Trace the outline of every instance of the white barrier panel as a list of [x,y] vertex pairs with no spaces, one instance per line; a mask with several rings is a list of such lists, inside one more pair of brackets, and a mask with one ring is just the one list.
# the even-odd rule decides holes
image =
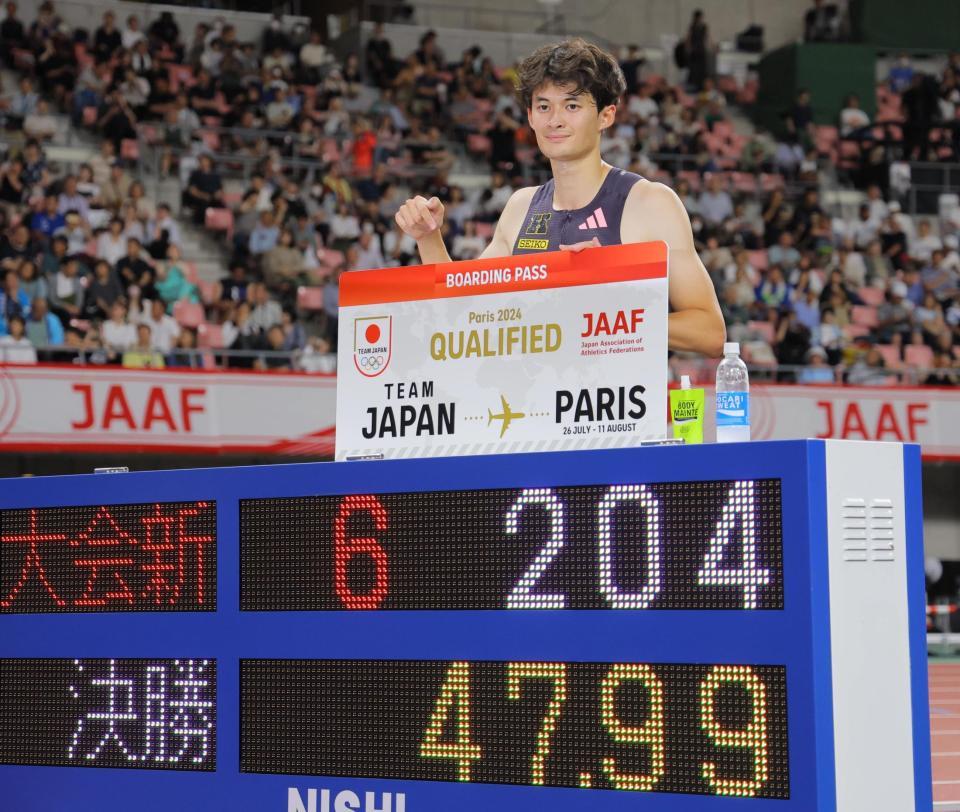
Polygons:
[[[337,378],[320,374],[154,370],[61,366],[12,366],[0,367],[0,451],[122,451],[257,452],[287,454],[333,455]],[[921,443],[925,460],[960,460],[960,389],[765,385],[752,386],[753,439],[828,438],[913,442]],[[716,435],[712,409],[707,409],[706,439]],[[712,404],[712,390],[707,391],[707,405]]]
[[[804,385],[756,385],[751,385],[751,440],[812,438],[912,442],[921,443],[924,460],[960,460],[960,390],[936,387],[871,387]],[[708,407],[704,439],[715,439],[714,411]],[[706,393],[707,404],[713,404],[712,386]]]
[[115,367],[49,366],[0,366],[0,451],[142,451],[263,453],[332,455],[334,448],[334,420],[336,404],[336,379],[334,375],[185,370],[132,370]]

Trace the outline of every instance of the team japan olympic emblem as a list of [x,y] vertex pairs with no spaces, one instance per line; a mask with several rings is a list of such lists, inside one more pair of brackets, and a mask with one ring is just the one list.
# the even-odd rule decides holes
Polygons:
[[354,322],[354,362],[358,372],[367,377],[376,377],[386,370],[391,358],[392,350],[392,316],[356,318]]

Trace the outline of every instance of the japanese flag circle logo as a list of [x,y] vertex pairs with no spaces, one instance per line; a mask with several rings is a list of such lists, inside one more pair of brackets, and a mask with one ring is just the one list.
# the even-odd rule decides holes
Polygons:
[[392,316],[374,316],[372,317],[359,317],[354,320],[354,363],[357,370],[366,377],[376,377],[384,372],[389,364],[392,352]]

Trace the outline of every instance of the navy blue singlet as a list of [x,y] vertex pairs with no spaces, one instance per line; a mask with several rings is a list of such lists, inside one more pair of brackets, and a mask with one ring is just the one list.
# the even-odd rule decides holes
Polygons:
[[636,182],[642,179],[640,175],[619,168],[611,168],[593,200],[585,207],[574,210],[553,210],[554,182],[552,178],[537,189],[525,216],[512,251],[514,255],[559,250],[560,244],[568,245],[591,240],[595,235],[603,246],[621,244],[620,231],[622,213],[627,196]]

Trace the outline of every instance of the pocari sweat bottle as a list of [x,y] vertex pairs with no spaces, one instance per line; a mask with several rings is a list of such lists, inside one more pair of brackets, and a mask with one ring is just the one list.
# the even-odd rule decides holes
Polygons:
[[739,355],[739,342],[725,342],[724,347],[724,357],[717,369],[716,378],[716,409],[717,443],[750,441],[750,412],[749,383],[747,367]]

